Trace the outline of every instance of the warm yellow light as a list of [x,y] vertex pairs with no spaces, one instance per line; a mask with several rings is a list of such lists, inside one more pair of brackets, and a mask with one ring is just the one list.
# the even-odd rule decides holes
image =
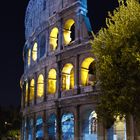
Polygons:
[[29,48],[28,53],[28,67],[30,65],[31,61],[31,50]]
[[72,88],[74,88],[74,74],[73,65],[69,63],[65,65],[62,71],[62,89],[64,90],[68,90]]
[[35,41],[32,51],[32,58],[35,62],[37,59],[37,46],[38,46],[36,42]]
[[[84,86],[88,85],[89,77],[90,76],[89,72],[89,68],[90,64],[95,60],[91,57],[87,57],[89,58],[86,58],[83,62],[81,66],[81,84]],[[93,78],[93,80],[94,80],[94,79]]]
[[56,28],[53,28],[50,34],[50,42],[49,40],[50,46],[50,50],[52,51],[56,50],[57,46],[58,46],[57,42],[58,38],[58,28],[54,27]]
[[38,78],[37,85],[37,95],[38,97],[42,97],[44,94],[44,78],[42,74],[40,74]]
[[25,103],[29,102],[28,101],[28,83],[26,83],[25,92]]
[[122,139],[126,139],[126,125],[125,118],[120,119],[120,117],[118,116],[114,124],[114,133],[116,136],[117,137],[121,138]]
[[66,21],[63,32],[64,42],[65,45],[68,45],[71,41],[72,40],[70,34],[71,36],[71,29],[72,25],[76,22],[72,19],[70,19]]
[[54,94],[56,91],[56,70],[55,69],[51,69],[48,74],[48,93],[50,94]]
[[33,78],[30,83],[30,100],[31,102],[34,98],[34,92],[35,92],[34,88],[35,82]]

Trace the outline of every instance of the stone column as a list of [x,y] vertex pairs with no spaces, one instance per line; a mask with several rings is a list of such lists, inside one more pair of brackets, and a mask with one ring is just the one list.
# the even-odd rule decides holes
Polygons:
[[44,80],[44,101],[48,100],[47,99],[47,73],[48,75],[47,71],[47,67],[45,67]]
[[36,138],[36,114],[34,112],[33,119],[33,140],[37,139]]
[[[61,112],[59,107],[57,107],[56,110],[56,116],[57,124],[56,128],[57,126],[56,131],[57,131],[56,134],[57,132],[56,136],[56,140],[61,140]],[[55,104],[58,105],[58,103]]]
[[105,134],[105,127],[104,129],[102,120],[99,120],[98,118],[97,123],[97,133],[98,137],[97,135],[98,139],[99,140],[106,140],[105,137],[106,137]]
[[79,63],[79,55],[76,55],[75,58],[75,71],[74,69],[75,73],[75,80],[74,78],[75,84],[75,89],[77,89],[77,95],[79,92],[79,70],[80,72]]
[[58,46],[57,50],[59,51],[63,49],[63,28],[62,19],[59,20],[58,31],[59,29],[58,38]]
[[34,95],[34,106],[37,102],[37,74],[36,72],[34,78],[35,76],[34,80],[35,78],[35,84],[34,87],[35,85],[34,90],[35,90]]
[[80,132],[79,134],[80,126],[79,128],[80,124],[79,111],[79,106],[76,106],[75,109],[75,115],[74,113],[75,117],[74,123],[75,121],[74,125],[75,123],[74,130],[74,140],[79,140],[80,138]]
[[46,110],[44,110],[43,115],[43,130],[44,136],[44,140],[48,140],[48,136],[47,125],[47,121],[46,114]]
[[61,61],[59,60],[59,56],[57,56],[57,86],[56,84],[57,88],[57,92],[55,93],[57,93],[56,98],[60,98],[61,96],[61,73],[60,69],[61,65]]

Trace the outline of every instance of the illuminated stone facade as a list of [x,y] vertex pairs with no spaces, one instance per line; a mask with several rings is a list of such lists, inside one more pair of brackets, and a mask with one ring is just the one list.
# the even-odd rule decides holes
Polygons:
[[21,135],[22,134],[21,140],[26,140],[83,140],[103,140],[113,136],[120,137],[126,140],[125,130],[126,130],[124,119],[120,124],[122,129],[119,132],[116,124],[113,131],[113,129],[108,130],[104,129],[101,122],[97,122],[97,115],[95,111],[96,105],[98,101],[98,94],[99,92],[96,80],[95,60],[93,55],[89,41],[91,37],[91,30],[89,19],[87,16],[87,4],[86,0],[30,0],[27,8],[25,20],[25,32],[26,40],[23,53],[24,59],[24,73],[21,79],[22,95],[22,111],[23,115]]

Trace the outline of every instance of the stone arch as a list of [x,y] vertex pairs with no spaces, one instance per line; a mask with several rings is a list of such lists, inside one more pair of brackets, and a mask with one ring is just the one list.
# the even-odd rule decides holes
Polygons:
[[97,120],[97,115],[95,111],[96,110],[90,109],[86,110],[83,112],[83,114],[81,120],[81,136],[82,140],[92,139],[97,140],[97,132],[98,134],[97,127],[98,127]]
[[65,64],[62,70],[62,90],[67,90],[75,88],[74,87],[74,68],[72,64],[70,63],[66,63],[68,64]]
[[62,136],[62,140],[74,140],[74,114],[69,112],[70,113],[65,113],[62,115],[61,122],[61,128]]
[[55,51],[57,49],[58,45],[58,35],[59,31],[57,27],[55,27],[51,30],[50,35],[49,41],[50,47],[50,51]]
[[84,59],[81,65],[81,85],[85,86],[90,85],[95,85],[96,77],[96,73],[95,62],[94,58],[90,57],[88,57]]
[[71,42],[75,40],[75,21],[73,19],[69,19],[65,22],[63,32],[64,41],[64,45],[67,45]]
[[32,60],[34,61],[38,60],[37,59],[38,46],[37,42],[34,42],[34,44],[32,50]]
[[36,139],[42,140],[44,135],[43,128],[43,118],[40,116],[38,116],[36,120]]
[[31,103],[34,99],[35,93],[35,81],[33,77],[30,82],[30,101]]
[[113,139],[123,140],[121,139],[126,140],[127,140],[126,133],[126,121],[124,117],[122,118],[121,119],[119,115],[116,119],[116,120],[112,126],[112,128],[111,126],[108,130],[107,128],[107,137],[109,140],[115,138]]
[[48,136],[50,140],[55,140],[56,138],[56,134],[57,136],[56,131],[57,123],[56,119],[56,116],[53,112],[49,117],[47,122],[48,126],[48,130],[47,128],[48,132]]
[[37,85],[37,96],[39,97],[43,97],[44,93],[44,78],[43,74],[41,74],[38,76]]
[[31,62],[31,49],[28,49],[28,66],[30,66]]
[[48,73],[48,85],[47,90],[49,94],[54,94],[56,91],[57,86],[56,88],[56,82],[57,74],[55,69],[50,69]]

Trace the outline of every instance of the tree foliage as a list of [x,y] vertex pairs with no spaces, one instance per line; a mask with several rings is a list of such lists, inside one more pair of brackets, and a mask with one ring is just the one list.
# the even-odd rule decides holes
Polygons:
[[[128,0],[124,2],[119,0],[119,7],[115,9],[113,13],[109,13],[109,16],[106,21],[107,28],[101,29],[97,35],[94,35],[94,40],[92,41],[93,51],[97,61],[96,65],[97,73],[97,79],[99,80],[101,91],[100,102],[97,108],[97,111],[100,117],[101,117],[108,122],[112,123],[110,124],[106,123],[110,126],[118,115],[123,116],[127,114],[131,114],[135,116],[140,114],[140,108],[139,104],[140,100],[140,6],[139,1],[135,0]],[[108,120],[113,120],[109,121]]]

